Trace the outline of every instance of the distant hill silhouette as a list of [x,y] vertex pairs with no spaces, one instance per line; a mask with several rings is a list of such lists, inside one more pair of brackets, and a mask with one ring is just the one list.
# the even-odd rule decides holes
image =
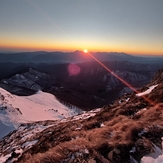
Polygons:
[[[30,52],[10,53],[0,53],[0,62],[14,62],[18,63],[22,62],[24,63],[28,62],[33,63],[43,62],[60,63],[70,63],[74,62],[76,63],[92,61],[94,60],[88,55],[81,51],[67,52],[58,52],[60,51],[52,52],[41,51],[37,51],[35,52]],[[140,63],[147,63],[162,64],[163,62],[163,57],[151,57],[133,56],[125,53],[109,52],[111,53],[105,52],[97,52],[93,53],[90,53],[99,60],[102,61],[128,61]]]

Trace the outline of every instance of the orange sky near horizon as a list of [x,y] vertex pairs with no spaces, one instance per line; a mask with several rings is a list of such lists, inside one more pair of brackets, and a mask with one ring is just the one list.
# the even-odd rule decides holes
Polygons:
[[107,46],[89,45],[76,44],[76,46],[69,44],[64,45],[63,43],[53,44],[51,43],[47,44],[41,43],[43,44],[32,44],[28,43],[23,44],[21,41],[21,43],[17,42],[19,43],[14,42],[14,44],[9,45],[11,44],[4,45],[0,43],[0,49],[3,51],[23,52],[26,51],[48,51],[50,52],[55,51],[68,52],[72,52],[77,50],[81,51],[85,49],[87,49],[91,52],[122,52],[133,55],[158,55],[162,56],[163,54],[163,52],[161,48],[146,47],[129,47],[121,46],[123,47],[117,46]]
[[58,51],[69,52],[71,51],[87,49],[91,52],[122,52],[135,55],[163,55],[163,18],[159,15],[163,15],[163,1],[158,0],[154,1],[144,0],[131,1],[125,0],[121,1],[121,0],[114,1],[110,0],[98,1],[100,0],[84,0],[80,1],[72,0],[69,1],[65,0],[50,0],[46,1],[42,0],[34,0],[36,1],[28,0],[25,1],[19,0],[13,1],[0,1],[0,51],[12,51],[16,52],[29,51]]

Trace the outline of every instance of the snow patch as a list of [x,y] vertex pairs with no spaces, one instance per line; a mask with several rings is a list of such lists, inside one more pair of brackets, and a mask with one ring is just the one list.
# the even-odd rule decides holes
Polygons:
[[83,119],[81,120],[87,119],[96,115],[96,113],[97,113],[102,109],[100,108],[96,108],[98,109],[94,109],[90,111],[83,111],[82,113],[72,117],[65,119],[64,119],[59,122],[66,122],[74,120],[79,120]]
[[[154,146],[154,153],[152,153],[149,155],[142,157],[141,162],[142,163],[163,163],[163,152],[160,148],[155,145]],[[163,143],[163,136],[162,138],[162,145]],[[162,147],[163,149],[163,146]]]
[[143,96],[148,94],[151,93],[154,88],[158,86],[158,84],[156,85],[152,85],[154,86],[149,87],[149,89],[143,92],[136,94],[136,96]]
[[131,99],[129,98],[127,98],[126,101],[127,102]]
[[38,141],[39,140],[35,140],[33,141],[29,141],[25,142],[22,146],[23,148],[27,148],[32,146],[36,144]]
[[131,148],[130,153],[135,153],[136,151],[136,147],[132,147],[132,150]]
[[100,127],[104,127],[105,126],[104,123],[101,123]]
[[7,154],[9,155],[1,156],[0,159],[0,163],[5,163],[8,158],[11,157],[11,154]]
[[138,133],[139,138],[140,137],[147,132],[144,128],[140,133]]
[[54,125],[51,125],[45,126],[37,124],[33,126],[30,126],[30,128],[26,128],[27,126],[22,127],[21,125],[18,129],[21,133],[21,137],[22,139],[20,140],[25,141],[27,140],[27,139],[32,137],[32,136],[37,134],[38,133],[39,133],[48,128],[52,126]]

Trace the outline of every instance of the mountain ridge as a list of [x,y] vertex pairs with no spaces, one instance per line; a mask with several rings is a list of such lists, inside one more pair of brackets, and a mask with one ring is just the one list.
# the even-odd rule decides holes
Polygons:
[[[158,162],[163,159],[162,143],[163,139],[163,121],[162,123],[163,116],[162,112],[163,106],[163,70],[160,70],[155,77],[153,81],[139,91],[140,95],[134,93],[126,95],[119,99],[113,104],[104,106],[103,108],[96,111],[85,112],[79,116],[70,118],[60,122],[49,121],[45,122],[38,122],[34,124],[25,124],[17,130],[5,137],[0,143],[0,149],[1,153],[0,159],[9,162],[30,162],[34,163],[39,161],[48,163],[52,162],[59,163],[75,162],[98,163],[124,163],[128,162],[133,163],[148,163],[153,161]],[[31,136],[29,131],[31,127],[34,129],[33,125],[40,125],[45,125],[45,129]],[[21,131],[27,131],[27,137],[26,141],[22,140]],[[83,119],[84,115],[87,115],[87,120]],[[148,103],[150,100],[154,103]],[[147,102],[146,99],[150,99]],[[148,93],[143,93],[148,91]],[[50,126],[46,128],[49,124]]]
[[[23,71],[22,67],[19,72],[14,74],[9,78],[4,79],[0,81],[0,86],[5,89],[17,95],[31,95],[35,93],[39,90],[50,93],[54,95],[62,102],[66,102],[85,110],[89,110],[97,107],[101,107],[107,103],[112,103],[115,99],[123,94],[129,93],[133,90],[127,87],[111,74],[113,73],[116,74],[136,88],[143,86],[149,82],[159,67],[154,65],[133,63],[124,61],[124,62],[120,61],[108,62],[101,62],[110,69],[112,73],[110,73],[103,68],[96,62],[90,62],[74,64],[48,65],[47,64],[31,65]],[[78,70],[77,74],[72,74],[71,69]]]
[[[23,63],[46,63],[44,62],[51,63],[76,63],[89,62],[94,60],[88,55],[82,51],[66,52],[54,51],[56,52],[37,51],[33,52],[28,52],[8,53],[0,53],[0,63],[6,62]],[[163,60],[163,58],[161,57],[153,57],[153,58],[146,56],[136,56],[124,53],[112,52],[90,52],[91,54],[99,60],[102,61],[132,61],[136,63],[150,63],[161,64]]]

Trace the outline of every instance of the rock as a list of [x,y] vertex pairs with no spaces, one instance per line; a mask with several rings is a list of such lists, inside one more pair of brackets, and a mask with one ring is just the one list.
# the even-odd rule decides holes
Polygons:
[[114,153],[119,154],[122,152],[117,148],[114,148],[113,151]]
[[95,161],[93,158],[89,160],[88,163],[96,163],[96,159]]
[[113,159],[113,150],[111,150],[108,154],[108,159],[112,161]]

